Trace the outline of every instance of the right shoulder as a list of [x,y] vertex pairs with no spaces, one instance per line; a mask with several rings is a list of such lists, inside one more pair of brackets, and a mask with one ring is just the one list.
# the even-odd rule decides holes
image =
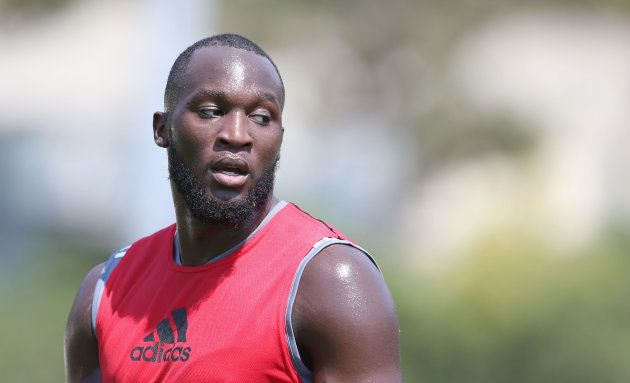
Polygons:
[[105,283],[109,278],[116,267],[129,248],[129,246],[115,252],[104,262],[98,264],[89,271],[83,281],[77,293],[68,319],[67,330],[70,333],[78,331],[95,338],[95,321],[99,303],[103,292]]
[[88,272],[81,285],[78,291],[69,316],[68,325],[68,330],[71,330],[71,327],[76,327],[76,331],[81,329],[84,331],[86,327],[91,334],[91,320],[92,312],[91,308],[95,290],[97,283],[107,263],[107,261],[96,265]]
[[105,264],[105,262],[95,266],[89,271],[80,287],[73,304],[67,321],[64,344],[65,356],[66,382],[73,382],[86,381],[83,379],[88,378],[94,374],[98,375],[98,349],[97,342],[92,329],[92,304],[95,288]]
[[95,324],[101,297],[106,283],[114,270],[129,248],[129,246],[112,254],[108,260],[93,267],[87,274],[79,288],[69,314],[66,328],[64,345],[65,351],[66,382],[85,382],[100,381],[100,376],[98,350],[98,343],[96,335]]

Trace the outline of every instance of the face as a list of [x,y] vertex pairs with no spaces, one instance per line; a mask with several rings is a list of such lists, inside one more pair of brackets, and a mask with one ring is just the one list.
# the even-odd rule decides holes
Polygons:
[[267,59],[250,52],[228,47],[209,47],[199,49],[193,54],[187,70],[180,82],[180,90],[177,103],[169,114],[155,113],[154,118],[154,135],[156,143],[168,149],[169,161],[169,172],[172,183],[194,217],[204,222],[226,221],[235,225],[243,222],[262,209],[271,196],[275,169],[279,156],[283,132],[281,117],[281,104],[282,86],[273,66]]

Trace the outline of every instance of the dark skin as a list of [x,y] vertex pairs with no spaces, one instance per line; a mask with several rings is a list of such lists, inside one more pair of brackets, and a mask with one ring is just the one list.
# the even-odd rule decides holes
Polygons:
[[[278,158],[283,135],[282,119],[283,89],[275,70],[268,60],[251,52],[225,47],[208,47],[195,51],[183,80],[177,104],[169,113],[156,112],[153,117],[154,142],[163,149],[173,145],[206,186],[206,190],[217,198],[225,200],[241,200],[259,177],[263,168]],[[313,371],[315,382],[401,382],[402,378],[400,367],[398,322],[392,297],[380,273],[365,255],[353,247],[342,245],[333,245],[326,248],[308,264],[303,274],[293,309],[293,326],[302,358]],[[210,224],[199,221],[191,213],[175,186],[171,183],[183,263],[187,265],[202,265],[240,242],[250,234],[279,199],[271,195],[246,224],[238,227],[219,222]],[[65,341],[67,382],[100,382],[97,342],[91,330],[90,307],[95,284],[103,264],[97,266],[88,274],[75,299],[68,322]],[[237,158],[240,165],[247,169],[245,176],[213,169],[211,164],[219,162],[226,156],[232,159]]]

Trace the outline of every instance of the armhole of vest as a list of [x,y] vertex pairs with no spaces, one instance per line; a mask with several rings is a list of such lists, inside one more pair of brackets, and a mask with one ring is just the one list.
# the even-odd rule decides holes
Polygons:
[[96,324],[98,311],[105,285],[109,279],[113,271],[117,266],[130,247],[129,245],[111,255],[103,267],[95,286],[91,307],[91,325],[94,337],[98,339],[96,331]]
[[316,243],[307,254],[301,262],[296,272],[292,283],[285,315],[285,325],[286,337],[292,363],[299,376],[304,383],[313,383],[313,372],[306,366],[301,358],[298,348],[292,324],[292,311],[301,278],[305,268],[310,261],[325,248],[331,245],[340,244],[351,246],[358,249],[365,254],[380,272],[380,268],[374,259],[367,251],[355,244],[349,241],[336,238],[325,237]]

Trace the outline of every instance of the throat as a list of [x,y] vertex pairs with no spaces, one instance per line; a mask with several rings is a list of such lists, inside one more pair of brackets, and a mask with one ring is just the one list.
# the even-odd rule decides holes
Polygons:
[[270,222],[273,218],[287,203],[274,198],[272,205],[264,216],[260,217],[250,230],[241,230],[237,228],[228,228],[217,229],[204,233],[197,233],[202,235],[191,236],[184,226],[181,231],[179,226],[175,233],[175,237],[173,243],[173,259],[176,264],[182,266],[200,266],[216,262],[231,255],[239,249],[253,237],[265,226]]

